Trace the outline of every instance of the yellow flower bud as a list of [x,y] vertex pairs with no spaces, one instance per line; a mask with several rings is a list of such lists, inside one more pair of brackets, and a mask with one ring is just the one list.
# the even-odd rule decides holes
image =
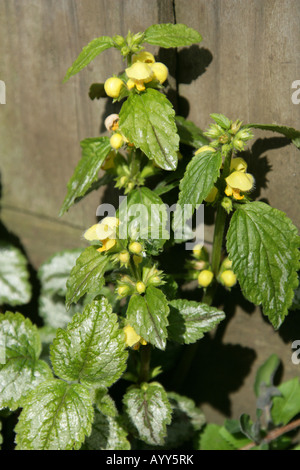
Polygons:
[[232,262],[228,257],[224,259],[222,265],[222,267],[226,270],[230,269],[232,266]]
[[168,77],[168,73],[169,73],[168,69],[165,65],[165,64],[158,62],[156,62],[152,64],[151,69],[154,75],[154,79],[155,77],[159,82],[161,84],[165,82]]
[[211,283],[213,279],[213,274],[211,271],[207,270],[204,270],[200,272],[198,276],[198,282],[199,286],[204,287],[208,287]]
[[117,130],[118,126],[119,116],[118,114],[111,114],[105,119],[104,124],[106,128],[109,132]]
[[110,143],[113,149],[117,150],[122,147],[123,143],[124,145],[124,140],[122,135],[120,133],[116,133],[112,135],[110,139]]
[[136,265],[140,264],[143,260],[142,256],[137,255],[133,255],[133,260],[135,265]]
[[236,284],[237,280],[236,276],[232,270],[224,270],[220,277],[222,282],[225,286],[230,288],[234,286]]
[[218,193],[218,189],[214,186],[211,190],[208,195],[205,199],[206,202],[211,203],[215,200]]
[[104,88],[107,95],[112,98],[118,98],[120,94],[122,88],[124,84],[122,80],[116,77],[111,77],[107,79],[104,84]]
[[117,290],[118,294],[120,297],[124,297],[128,295],[130,292],[130,287],[126,285],[121,285],[123,286],[119,286]]
[[141,253],[143,249],[142,245],[138,242],[133,242],[131,243],[130,243],[129,247],[129,251],[132,253],[136,254],[140,254]]
[[141,294],[145,292],[146,288],[145,284],[141,281],[140,281],[136,283],[136,289],[139,294]]
[[128,264],[130,260],[130,253],[129,255],[128,251],[125,250],[119,253],[119,259],[122,264]]
[[201,255],[203,245],[199,244],[198,244],[194,246],[193,250],[193,254],[198,257]]

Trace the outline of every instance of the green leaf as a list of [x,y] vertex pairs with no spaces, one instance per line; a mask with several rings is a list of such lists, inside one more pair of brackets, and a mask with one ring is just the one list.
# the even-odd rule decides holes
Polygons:
[[29,302],[31,297],[31,286],[29,282],[29,272],[27,266],[27,260],[23,254],[19,249],[4,241],[0,241],[0,305],[5,303],[13,306],[25,304]]
[[127,433],[121,425],[118,418],[114,417],[106,416],[96,409],[94,422],[92,428],[92,432],[90,436],[86,438],[85,442],[81,449],[82,450],[130,450],[131,446],[127,438]]
[[264,314],[268,316],[275,329],[279,328],[288,312],[294,298],[294,290],[298,284],[297,271],[299,267],[299,239],[296,228],[284,213],[261,202],[252,202],[240,205],[233,215],[227,235],[227,250],[232,261],[233,270],[237,276],[244,295],[247,299],[257,305],[262,304]]
[[209,144],[209,139],[203,135],[203,131],[196,126],[192,121],[187,120],[181,116],[176,116],[176,122],[178,133],[180,138],[180,142],[186,145],[188,145],[197,149],[205,145]]
[[164,350],[166,346],[168,319],[169,309],[167,299],[160,289],[150,286],[146,290],[145,296],[134,294],[130,299],[128,306],[126,315],[128,324],[132,326],[136,332],[148,342],[160,349]]
[[71,305],[67,311],[65,303],[65,298],[54,295],[42,294],[39,298],[39,315],[43,320],[45,326],[49,326],[55,329],[60,328],[65,328],[75,313],[82,310],[82,306],[77,304],[78,305]]
[[203,151],[193,157],[187,166],[185,173],[180,183],[180,189],[178,203],[178,207],[175,212],[175,220],[174,224],[175,228],[179,227],[179,218],[181,224],[181,209],[185,208],[183,218],[186,220],[190,218],[194,210],[199,207],[199,206],[208,195],[214,184],[219,176],[222,163],[222,159],[221,152]]
[[5,314],[0,314],[0,408],[8,407],[13,411],[22,405],[28,393],[42,382],[52,377],[52,373],[48,365],[43,361],[39,359],[41,351],[41,343],[37,327],[19,313],[6,312]]
[[261,387],[264,386],[269,387],[273,385],[273,379],[276,372],[280,364],[280,359],[276,354],[272,354],[259,368],[256,374],[254,389],[256,396],[259,397],[261,392]]
[[129,238],[135,239],[139,238],[145,240],[146,243],[151,246],[154,252],[161,249],[166,240],[170,237],[167,227],[168,216],[165,205],[159,196],[145,186],[134,190],[122,201],[116,215],[120,220],[120,225],[119,236],[124,239]]
[[127,353],[125,343],[124,332],[119,328],[117,315],[113,314],[111,307],[106,299],[102,298],[101,300],[94,301],[85,307],[83,313],[76,314],[68,325],[67,330],[59,329],[51,347],[51,359],[54,371],[58,377],[68,381],[80,381],[82,384],[95,387],[100,385],[108,387],[118,380],[122,374],[126,366]]
[[220,431],[222,428],[222,426],[212,423],[208,423],[203,432],[200,436],[199,447],[200,450],[234,450],[234,448],[230,442],[221,435]]
[[104,161],[111,149],[110,141],[108,137],[98,137],[96,138],[87,138],[80,142],[82,150],[82,157],[77,166],[72,176],[67,185],[67,194],[60,210],[59,216],[62,216],[75,202],[77,198],[82,198],[90,188],[93,183],[97,180],[100,169]]
[[195,405],[194,401],[189,398],[170,391],[167,395],[172,409],[172,420],[171,424],[167,426],[167,436],[166,436],[164,448],[169,449],[175,448],[183,444],[184,442],[192,440],[196,432],[200,430],[205,423],[205,417],[202,411]]
[[61,296],[65,296],[67,291],[66,283],[72,269],[77,259],[83,250],[81,249],[76,249],[72,250],[66,250],[56,253],[41,265],[38,271],[38,277],[40,281],[42,289],[43,294],[56,294]]
[[88,45],[84,47],[79,55],[70,68],[69,68],[63,81],[65,83],[71,77],[76,74],[84,68],[97,56],[104,51],[112,47],[114,47],[114,43],[111,37],[107,36],[103,36],[93,39]]
[[173,24],[167,23],[165,24],[157,24],[153,25],[146,29],[144,37],[144,42],[149,44],[158,46],[166,48],[188,46],[202,41],[202,37],[197,31],[192,28],[188,27],[184,24]]
[[276,426],[281,424],[285,425],[300,412],[300,384],[299,379],[300,378],[296,377],[280,385],[278,388],[281,393],[281,396],[277,396],[273,398],[273,405],[271,411],[273,421]]
[[143,93],[139,94],[131,94],[122,107],[120,113],[119,127],[129,141],[142,150],[147,155],[150,160],[154,160],[157,165],[163,169],[168,170],[175,170],[178,162],[179,138],[175,121],[175,112],[170,102],[163,94],[156,90],[149,88]]
[[259,129],[266,130],[282,134],[283,135],[292,141],[297,148],[300,149],[300,131],[290,127],[278,125],[276,124],[249,124],[245,126],[242,127],[250,128],[254,128]]
[[169,339],[184,344],[193,343],[204,336],[204,333],[210,331],[221,321],[225,318],[225,313],[204,303],[200,303],[183,299],[179,299],[169,302],[170,308],[168,334]]
[[92,246],[87,247],[76,260],[76,264],[71,271],[70,276],[67,282],[66,304],[68,309],[72,303],[76,303],[81,297],[87,293],[98,294],[105,281],[104,276],[105,270],[108,264],[108,258],[97,250],[97,246]]
[[224,115],[222,114],[212,113],[214,114],[210,114],[210,116],[219,126],[225,130],[229,129],[231,125],[231,121]]
[[142,384],[140,388],[133,386],[132,388],[128,389],[123,398],[123,400],[125,407],[125,411],[129,417],[140,439],[149,444],[159,445],[163,445],[166,434],[166,427],[171,421],[171,415],[172,411],[165,389],[159,384],[154,382],[149,384]]
[[45,382],[35,389],[28,397],[20,416],[15,430],[17,434],[16,439],[17,446],[15,450],[66,450],[79,449],[86,436],[90,434],[94,415],[93,408],[88,389],[80,384],[68,384],[63,381],[54,379],[50,381]]

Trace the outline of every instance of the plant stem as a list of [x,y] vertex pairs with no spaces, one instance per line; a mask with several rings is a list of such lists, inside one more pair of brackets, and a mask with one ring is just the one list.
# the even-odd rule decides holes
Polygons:
[[[264,437],[263,442],[269,443],[286,433],[291,431],[295,429],[300,426],[300,419],[296,419],[298,420],[293,421],[282,427],[275,429],[271,431]],[[253,448],[258,445],[254,442],[252,442],[241,448],[238,450],[249,450]]]
[[149,380],[150,368],[151,350],[151,346],[152,345],[148,344],[146,345],[141,347],[140,352],[141,363],[140,368],[138,383],[146,382]]

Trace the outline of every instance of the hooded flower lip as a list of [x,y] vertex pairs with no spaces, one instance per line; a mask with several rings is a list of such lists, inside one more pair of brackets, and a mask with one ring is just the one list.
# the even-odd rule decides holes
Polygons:
[[248,192],[253,188],[254,184],[254,178],[251,174],[241,171],[234,171],[225,179],[227,186],[224,193],[228,196],[233,196],[235,199],[240,200],[244,198],[244,195],[241,195],[240,192]]
[[115,217],[106,217],[100,222],[102,223],[95,224],[88,229],[84,234],[84,238],[89,241],[102,241],[102,247],[97,250],[100,252],[107,251],[113,247],[116,243],[116,230],[119,225],[119,219]]
[[126,325],[123,330],[125,334],[125,342],[127,346],[132,347],[135,349],[139,349],[140,344],[145,345],[148,343],[139,335],[135,332],[134,328],[129,325]]
[[141,52],[135,55],[134,55],[132,60],[133,64],[137,62],[140,62],[149,64],[153,64],[155,61],[153,54],[147,51],[141,51]]
[[132,66],[131,66],[125,70],[126,73],[129,79],[126,86],[130,89],[136,87],[138,91],[142,91],[146,89],[144,83],[147,83],[151,81],[153,77],[153,73],[150,66],[146,63],[136,61]]
[[246,172],[247,168],[247,164],[244,159],[240,158],[242,157],[237,157],[232,159],[230,168],[231,172],[233,170],[241,172]]

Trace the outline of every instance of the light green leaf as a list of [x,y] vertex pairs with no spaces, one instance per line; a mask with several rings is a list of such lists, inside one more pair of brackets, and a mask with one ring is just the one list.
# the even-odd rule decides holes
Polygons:
[[143,296],[136,294],[131,296],[126,315],[128,324],[132,326],[136,332],[148,342],[160,349],[164,350],[166,346],[169,306],[165,296],[160,289],[150,286],[146,290],[146,294]]
[[5,314],[0,314],[0,408],[8,407],[13,411],[22,405],[28,393],[42,382],[52,377],[52,373],[48,365],[43,361],[39,359],[41,351],[41,343],[37,327],[19,313],[6,312]]
[[164,24],[157,24],[153,25],[146,29],[144,37],[144,42],[149,43],[147,44],[155,45],[166,48],[186,46],[201,42],[202,38],[200,34],[192,28],[188,27],[184,24],[175,24],[168,23]]
[[172,410],[165,389],[159,384],[154,382],[149,384],[142,384],[140,388],[135,386],[127,390],[123,398],[125,410],[136,430],[139,438],[148,444],[163,445],[166,434],[166,427],[171,421],[171,416]]
[[234,450],[234,448],[230,442],[221,435],[220,431],[222,428],[222,426],[212,423],[208,423],[203,432],[200,436],[199,445],[199,450]]
[[94,422],[92,428],[92,432],[90,436],[86,438],[85,442],[81,449],[84,450],[130,450],[131,446],[127,438],[127,433],[121,425],[117,417],[112,417],[104,415],[100,411],[96,410]]
[[81,297],[87,293],[92,293],[96,295],[98,294],[105,281],[104,277],[104,273],[108,263],[108,258],[97,250],[97,246],[88,246],[76,260],[76,264],[71,271],[70,276],[67,282],[66,304],[68,309],[72,303],[76,303]]
[[29,302],[31,297],[31,286],[29,280],[29,273],[27,265],[28,264],[26,258],[20,250],[12,245],[3,241],[0,241],[0,305],[5,303],[13,306],[25,304]]
[[254,390],[257,397],[261,396],[260,395],[262,385],[263,386],[269,387],[273,385],[273,381],[274,375],[279,366],[280,362],[279,358],[276,354],[272,354],[259,368],[256,375],[254,386]]
[[103,36],[93,39],[88,45],[84,47],[79,55],[70,68],[69,68],[63,81],[65,83],[71,77],[76,74],[84,68],[97,56],[104,51],[112,47],[114,47],[114,43],[111,37],[107,36]]
[[75,314],[72,320],[68,325],[67,330],[59,329],[51,347],[51,360],[55,374],[62,379],[69,381],[80,381],[82,384],[95,387],[100,385],[107,387],[111,385],[119,379],[126,367],[127,352],[125,343],[124,332],[119,328],[117,315],[113,314],[111,307],[106,299],[102,298],[87,305],[82,313]]
[[69,384],[63,381],[57,379],[45,382],[35,389],[28,397],[20,416],[15,430],[17,434],[16,439],[17,446],[15,450],[66,450],[79,449],[86,436],[90,434],[94,415],[93,408],[88,389],[80,384]]
[[82,306],[77,304],[75,305],[71,305],[67,311],[65,303],[65,299],[56,295],[46,295],[42,294],[39,298],[39,315],[43,320],[45,326],[49,326],[55,329],[60,328],[65,328],[75,313],[82,310]]
[[154,160],[157,165],[163,169],[168,170],[175,170],[178,162],[179,138],[175,121],[175,112],[171,104],[165,95],[154,89],[149,88],[141,94],[131,94],[122,107],[120,113],[119,127],[129,141],[142,150],[147,155],[150,160]]
[[273,399],[273,405],[271,411],[272,418],[275,425],[285,425],[300,412],[300,384],[299,379],[300,378],[296,377],[282,384],[278,388],[282,396],[275,396]]
[[108,393],[106,387],[101,387],[103,388],[97,389],[95,399],[94,401],[97,407],[98,411],[99,411],[106,416],[112,417],[113,418],[117,416],[118,416],[118,411],[117,409],[114,401]]
[[170,309],[168,332],[169,339],[183,344],[193,343],[204,336],[204,333],[210,331],[221,321],[225,318],[224,312],[219,310],[204,303],[199,303],[195,301],[191,301],[184,299],[180,299],[169,302]]
[[180,142],[186,145],[188,145],[197,149],[205,145],[209,144],[209,139],[204,135],[202,130],[197,127],[192,121],[187,120],[181,116],[176,116],[176,122],[178,133],[180,138]]
[[232,261],[233,270],[236,274],[244,295],[247,299],[257,305],[262,305],[264,314],[268,316],[275,329],[279,328],[288,312],[293,300],[294,290],[298,284],[297,271],[299,267],[299,239],[296,228],[284,213],[261,202],[252,202],[240,205],[233,215],[227,235],[227,250]]
[[72,250],[66,250],[56,253],[41,265],[38,271],[38,277],[40,281],[42,289],[43,294],[56,294],[61,296],[65,296],[67,291],[66,283],[72,269],[77,259],[83,250],[81,249],[76,249]]
[[226,130],[230,128],[231,124],[231,122],[226,116],[222,114],[213,113],[209,115],[220,127]]
[[292,141],[297,148],[300,149],[300,131],[290,127],[278,125],[276,124],[249,124],[245,126],[242,127],[249,128],[253,128],[270,131],[282,134],[283,135]]
[[60,210],[59,216],[62,216],[75,202],[76,198],[82,198],[87,192],[93,183],[97,180],[100,169],[104,161],[111,149],[110,141],[108,137],[98,137],[96,138],[88,138],[80,142],[82,150],[82,157],[77,166],[72,176],[67,185],[67,194]]

